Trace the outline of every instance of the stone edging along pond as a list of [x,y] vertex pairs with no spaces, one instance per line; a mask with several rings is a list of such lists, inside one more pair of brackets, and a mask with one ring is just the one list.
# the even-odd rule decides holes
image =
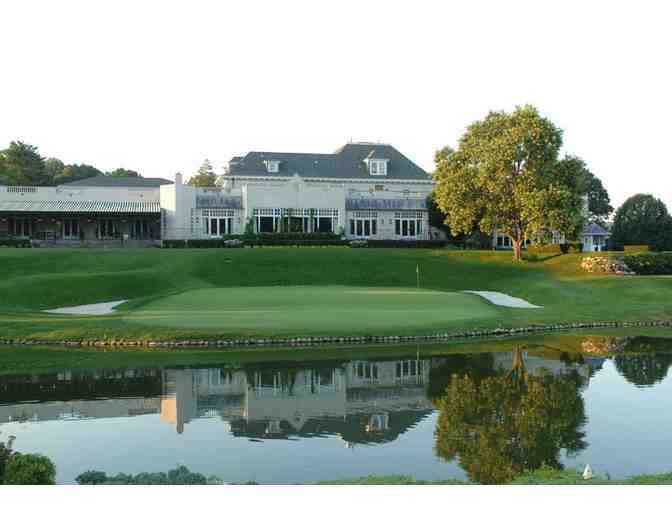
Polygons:
[[449,340],[476,338],[501,337],[580,329],[651,327],[672,327],[672,319],[666,320],[630,321],[617,321],[534,325],[512,328],[499,328],[488,330],[460,331],[421,335],[396,336],[392,335],[382,336],[375,335],[359,336],[318,336],[287,338],[249,338],[210,340],[168,340],[164,341],[148,340],[48,340],[32,339],[0,340],[0,344],[11,345],[47,345],[73,347],[131,347],[172,349],[193,348],[207,348],[226,349],[230,348],[291,347],[314,347],[324,345],[387,344],[420,343],[438,343]]

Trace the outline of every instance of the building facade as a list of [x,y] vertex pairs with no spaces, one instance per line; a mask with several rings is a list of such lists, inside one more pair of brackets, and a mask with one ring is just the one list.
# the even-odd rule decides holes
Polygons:
[[164,179],[109,177],[100,176],[52,187],[20,186],[0,186],[0,238],[29,239],[38,245],[94,245],[124,244],[141,246],[151,244],[160,239],[160,186],[172,182]]
[[349,143],[332,154],[253,152],[231,159],[227,173],[221,177],[221,188],[199,188],[183,184],[181,174],[176,176],[175,183],[161,186],[162,239],[205,239],[247,233],[295,232],[300,233],[329,232],[340,233],[350,239],[429,239],[429,228],[426,200],[434,185],[431,176],[389,144]]

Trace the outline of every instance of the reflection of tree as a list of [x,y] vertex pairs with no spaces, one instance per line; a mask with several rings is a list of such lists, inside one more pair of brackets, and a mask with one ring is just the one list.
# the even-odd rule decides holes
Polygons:
[[619,355],[615,356],[614,361],[617,371],[629,382],[637,386],[651,386],[663,380],[667,375],[669,368],[672,364],[672,354],[642,354],[640,355]]
[[448,462],[457,458],[472,480],[481,483],[503,483],[509,481],[518,473],[546,465],[560,469],[559,452],[564,448],[570,454],[579,452],[587,446],[581,428],[586,422],[584,403],[579,391],[581,379],[576,371],[555,375],[549,372],[530,374],[525,369],[520,349],[514,349],[512,369],[479,380],[468,374],[454,376],[439,404],[440,415],[435,433],[437,454]]
[[477,382],[484,378],[495,374],[494,361],[494,356],[490,353],[485,353],[481,354],[455,354],[442,358],[437,358],[433,361],[433,365],[429,374],[429,382],[427,388],[427,395],[430,400],[437,400],[444,396],[446,390],[455,375],[463,376],[468,373],[470,378]]

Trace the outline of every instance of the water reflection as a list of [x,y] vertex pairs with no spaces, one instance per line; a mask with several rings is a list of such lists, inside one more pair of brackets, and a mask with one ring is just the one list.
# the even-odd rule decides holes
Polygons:
[[[460,467],[471,480],[486,483],[506,482],[521,471],[546,465],[560,467],[590,446],[587,431],[591,416],[587,411],[585,392],[607,361],[628,385],[653,387],[667,378],[672,355],[656,352],[647,341],[633,341],[617,355],[600,356],[548,345],[516,346],[507,351],[425,357],[419,355],[402,359],[363,359],[327,362],[285,363],[253,363],[207,367],[81,371],[66,371],[44,375],[0,376],[0,424],[58,422],[94,420],[121,417],[138,418],[138,425],[152,431],[143,416],[185,438],[199,434],[194,422],[205,419],[232,438],[277,444],[291,440],[338,438],[343,448],[395,446],[422,423],[429,423],[431,428],[424,427],[419,456],[435,463],[437,458]],[[404,465],[404,459],[394,459],[403,472],[413,474],[414,465]],[[91,459],[82,459],[83,470],[93,466]],[[23,436],[37,434],[36,430],[26,429]],[[328,451],[322,461],[330,463]],[[236,461],[244,464],[243,453]],[[387,450],[391,460],[395,450]]]

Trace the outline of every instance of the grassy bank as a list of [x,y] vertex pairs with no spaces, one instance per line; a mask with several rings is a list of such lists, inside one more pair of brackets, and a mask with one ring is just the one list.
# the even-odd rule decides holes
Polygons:
[[[263,248],[232,250],[42,250],[0,249],[3,278],[0,282],[0,339],[96,339],[169,340],[226,338],[230,336],[343,335],[380,334],[419,334],[448,331],[574,322],[668,319],[672,317],[672,278],[624,277],[587,274],[579,268],[581,254],[556,256],[535,262],[513,263],[510,253],[436,250],[331,248]],[[484,302],[478,303],[479,313],[459,315],[446,306],[445,318],[437,321],[381,321],[365,329],[360,321],[350,321],[347,315],[333,316],[331,320],[293,323],[284,328],[264,324],[262,311],[255,312],[252,307],[245,328],[228,326],[227,320],[208,328],[200,320],[155,321],[136,320],[161,300],[178,299],[183,292],[248,287],[303,286],[416,287],[416,267],[420,267],[420,280],[422,289],[443,291],[480,290],[501,291],[544,307],[532,310],[503,308]],[[131,299],[119,313],[103,317],[62,317],[42,313],[46,308]],[[365,316],[365,302],[356,309]],[[403,309],[392,314],[403,318]]]
[[[512,481],[510,485],[672,485],[672,472],[657,474],[639,475],[621,479],[612,479],[606,476],[596,476],[589,480],[584,480],[580,472],[575,470],[567,470],[539,469],[521,475]],[[362,478],[320,482],[326,485],[461,485],[470,483],[451,479],[446,480],[430,481],[418,480],[410,476],[370,476]]]

